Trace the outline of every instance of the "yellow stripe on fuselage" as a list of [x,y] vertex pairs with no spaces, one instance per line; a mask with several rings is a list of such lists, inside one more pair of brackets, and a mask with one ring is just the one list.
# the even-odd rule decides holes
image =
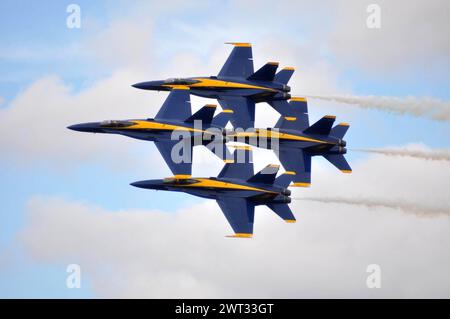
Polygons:
[[270,138],[283,140],[292,140],[312,142],[320,143],[324,144],[328,144],[328,142],[326,141],[296,135],[278,132],[259,129],[255,132],[241,132],[229,135],[227,136],[232,137],[239,137],[237,138],[244,137],[255,137]]
[[196,188],[209,188],[226,189],[243,190],[260,191],[260,192],[276,194],[276,192],[270,191],[264,189],[247,186],[233,183],[215,180],[213,180],[206,178],[196,178],[194,179],[199,182],[191,184],[182,184],[178,185],[176,184],[170,185],[173,186],[187,187]]
[[[190,88],[212,88],[243,89],[258,89],[267,91],[272,92],[276,92],[277,90],[268,87],[253,85],[242,83],[229,81],[225,81],[216,79],[204,78],[195,78],[193,79],[200,82],[188,85],[186,85]],[[173,88],[177,85],[172,84],[165,84],[161,86]]]
[[187,127],[176,125],[161,123],[153,121],[133,120],[134,125],[125,127],[117,127],[117,129],[122,130],[166,130],[170,131],[179,130],[191,132],[205,132],[205,131],[188,127]]

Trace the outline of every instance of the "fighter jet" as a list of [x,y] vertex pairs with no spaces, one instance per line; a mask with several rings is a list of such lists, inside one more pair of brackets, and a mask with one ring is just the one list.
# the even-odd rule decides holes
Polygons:
[[286,103],[276,103],[276,101],[284,101],[290,99],[290,88],[287,84],[295,69],[291,67],[287,67],[276,73],[278,66],[278,62],[269,62],[259,69],[258,71],[254,72],[251,43],[228,43],[234,45],[234,48],[217,76],[204,77],[204,76],[184,78],[173,78],[165,80],[153,81],[138,83],[133,85],[133,87],[146,90],[168,91],[180,86],[191,88],[190,89],[191,94],[203,97],[217,99],[223,109],[229,109],[234,111],[231,121],[234,127],[238,127],[246,129],[254,127],[255,115],[255,103],[262,102],[268,102],[281,113]]
[[[222,131],[229,120],[233,110],[225,110],[213,118],[217,105],[206,105],[193,115],[191,110],[189,89],[177,87],[172,90],[154,119],[144,119],[118,120],[86,123],[69,126],[69,129],[83,132],[119,134],[141,140],[153,141],[174,175],[178,177],[190,177],[192,168],[192,146],[203,145],[209,148],[223,160],[231,157],[224,143],[215,143],[222,138]],[[179,156],[173,156],[172,152],[180,141],[184,142],[179,147]],[[220,151],[214,147],[221,147]]]
[[292,176],[293,186],[304,187],[309,187],[311,183],[311,160],[312,156],[320,155],[324,157],[335,166],[344,173],[351,173],[352,171],[344,156],[347,151],[345,147],[347,142],[343,138],[349,127],[349,123],[341,123],[332,128],[336,116],[327,115],[312,125],[309,125],[307,102],[305,98],[292,98],[286,107],[290,108],[287,112],[292,116],[281,116],[275,126],[275,129],[270,128],[264,129],[254,129],[250,131],[230,131],[226,136],[228,141],[241,142],[268,149],[273,149],[277,155],[287,174]]
[[187,178],[183,179],[171,178],[140,181],[130,184],[136,187],[147,189],[183,192],[204,198],[216,200],[233,230],[235,234],[228,237],[241,237],[248,238],[253,236],[253,230],[255,206],[266,205],[286,222],[291,223],[297,221],[289,207],[291,191],[287,189],[292,177],[284,174],[276,178],[279,167],[278,165],[269,165],[257,174],[253,174],[253,165],[248,159],[251,151],[249,146],[240,146],[234,153],[234,162],[225,164],[218,177],[202,178]]

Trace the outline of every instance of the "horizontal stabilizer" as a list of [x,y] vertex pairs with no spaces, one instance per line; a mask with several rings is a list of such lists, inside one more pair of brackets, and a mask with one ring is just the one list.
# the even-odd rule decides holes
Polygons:
[[269,164],[262,170],[253,176],[249,179],[248,178],[248,182],[254,183],[273,184],[274,182],[279,169],[279,165]]
[[289,186],[293,179],[293,174],[288,172],[286,173],[285,171],[285,173],[276,178],[274,184],[278,186],[286,188]]
[[345,173],[350,173],[353,171],[352,170],[350,166],[344,156],[345,155],[339,154],[327,154],[329,155],[324,155],[325,158],[336,167],[340,170]]
[[275,126],[277,128],[294,130],[303,131],[309,127],[309,116],[307,112],[307,104],[306,99],[302,98],[292,98],[288,104],[286,101],[275,101],[278,102],[284,102],[284,107],[288,108],[279,119]]
[[321,119],[305,130],[305,133],[309,134],[328,135],[330,134],[332,126],[335,120],[335,116],[328,115],[321,118]]
[[226,109],[213,118],[212,122],[212,126],[213,125],[220,128],[225,128],[226,126],[233,116],[233,111],[229,109]]
[[276,71],[278,67],[278,63],[276,62],[268,62],[262,67],[248,78],[248,80],[263,81],[267,81],[271,82],[274,79]]
[[186,122],[202,121],[202,124],[209,124],[212,122],[215,111],[217,106],[213,104],[207,104],[186,120]]
[[298,117],[301,115],[308,113],[307,101],[306,98],[298,97],[291,98],[289,102],[285,100],[276,100],[268,102],[277,112],[284,116]]
[[330,135],[334,137],[342,139],[345,135],[349,127],[349,124],[347,123],[339,123],[338,125],[332,128]]
[[156,120],[177,120],[184,121],[192,115],[191,110],[190,93],[189,88],[174,88],[169,94],[162,106],[155,117]]
[[231,161],[227,162],[217,177],[222,178],[235,178],[247,180],[249,178],[254,175],[253,165],[252,160],[252,152],[250,146],[232,146],[236,149],[233,155]]
[[290,67],[285,67],[287,68],[284,68],[279,72],[275,75],[274,81],[277,82],[284,84],[287,84],[289,81],[294,72],[294,68]]
[[307,102],[306,98],[302,97],[294,97],[290,99],[289,103],[292,108],[295,112],[304,113],[308,113],[308,109]]
[[296,222],[296,220],[288,204],[275,203],[271,203],[266,205],[284,220],[287,222],[292,223]]

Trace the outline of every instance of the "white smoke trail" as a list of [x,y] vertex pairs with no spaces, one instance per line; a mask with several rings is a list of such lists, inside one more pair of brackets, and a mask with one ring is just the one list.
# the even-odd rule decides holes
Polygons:
[[304,197],[300,198],[293,198],[299,200],[304,200],[317,202],[324,203],[329,203],[350,205],[363,206],[369,208],[378,208],[382,207],[401,210],[402,212],[412,214],[423,217],[430,217],[445,216],[450,217],[450,208],[440,208],[424,206],[416,204],[405,202],[398,200],[372,199],[367,199],[362,198],[358,199],[354,198],[330,197]]
[[393,156],[410,157],[438,161],[446,161],[450,162],[450,150],[446,149],[421,150],[417,150],[402,148],[387,148],[385,149],[351,149],[354,151],[365,152],[369,153],[382,154],[388,156]]
[[381,96],[371,96],[333,95],[325,96],[313,95],[307,97],[349,104],[366,109],[376,109],[402,115],[408,114],[417,117],[424,117],[439,121],[450,121],[450,102],[432,98],[426,97],[421,98],[410,96],[404,98]]

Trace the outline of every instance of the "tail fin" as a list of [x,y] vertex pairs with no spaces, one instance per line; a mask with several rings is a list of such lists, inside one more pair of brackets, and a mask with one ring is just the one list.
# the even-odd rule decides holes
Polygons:
[[211,104],[207,104],[186,120],[186,122],[193,122],[196,120],[200,120],[204,123],[206,124],[210,124],[212,122],[213,118],[217,105]]
[[250,178],[249,177],[248,182],[258,183],[269,184],[273,184],[274,182],[279,169],[279,165],[271,164],[269,164],[262,170]]
[[284,84],[287,84],[295,70],[294,68],[290,67],[285,67],[279,72],[275,75],[274,81],[277,82]]
[[346,160],[343,154],[328,154],[323,156],[336,167],[344,173],[351,173],[352,171],[351,167],[350,166]]
[[305,130],[305,133],[312,134],[325,135],[329,135],[331,131],[332,126],[335,120],[335,116],[327,115],[321,118],[321,119]]
[[276,71],[278,67],[278,62],[268,62],[262,67],[257,71],[250,76],[249,75],[248,80],[265,81],[273,81],[275,76]]
[[217,177],[233,178],[237,178],[246,180],[254,175],[253,165],[252,160],[252,152],[250,146],[233,146],[236,150],[233,154],[233,161],[227,162]]
[[220,128],[225,128],[225,127],[232,117],[233,115],[233,110],[229,109],[226,109],[213,118],[211,124]]
[[345,136],[346,133],[349,128],[349,124],[347,123],[339,123],[338,125],[332,128],[330,135],[341,139]]
[[271,209],[286,222],[289,223],[293,223],[297,222],[288,204],[272,203],[266,205]]

